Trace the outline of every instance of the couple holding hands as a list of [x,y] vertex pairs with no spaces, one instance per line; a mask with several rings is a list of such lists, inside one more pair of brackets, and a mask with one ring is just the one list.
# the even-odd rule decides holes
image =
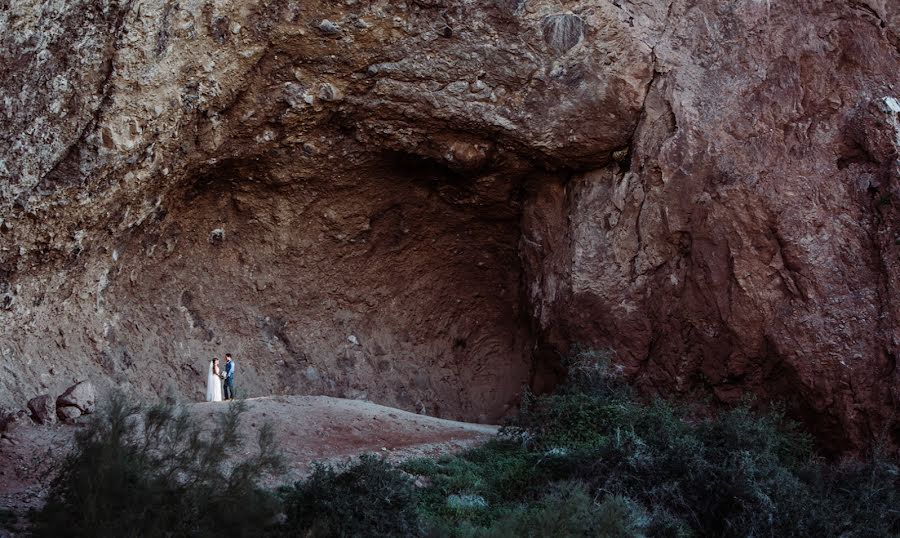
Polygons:
[[[234,378],[235,370],[235,362],[233,361],[231,353],[225,353],[225,361],[224,370],[220,368],[218,357],[214,357],[210,363],[207,380],[206,401],[210,401],[214,402],[226,400],[231,400],[235,398]],[[224,389],[224,399],[223,396],[223,387]]]

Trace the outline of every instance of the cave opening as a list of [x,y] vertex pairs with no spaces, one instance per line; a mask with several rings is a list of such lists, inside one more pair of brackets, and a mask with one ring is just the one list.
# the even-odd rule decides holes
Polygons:
[[362,399],[446,418],[486,422],[496,421],[516,408],[522,387],[532,384],[534,340],[522,288],[522,263],[518,251],[524,178],[520,175],[469,175],[424,158],[397,152],[382,153],[311,166],[302,156],[220,161],[167,195],[166,209],[121,248],[120,267],[110,276],[107,304],[115,304],[123,323],[113,332],[119,349],[133,356],[158,353],[173,358],[170,364],[150,365],[160,373],[150,377],[172,381],[184,392],[196,391],[196,371],[211,356],[232,351],[241,365],[243,396],[274,394],[319,394]]

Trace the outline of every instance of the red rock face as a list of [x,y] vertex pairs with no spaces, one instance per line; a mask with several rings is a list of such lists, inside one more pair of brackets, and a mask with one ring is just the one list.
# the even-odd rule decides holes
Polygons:
[[208,356],[236,351],[247,393],[320,393],[364,398],[455,418],[494,420],[514,407],[521,385],[549,390],[560,374],[553,360],[572,346],[609,347],[644,392],[735,403],[746,396],[782,400],[832,448],[861,448],[881,437],[896,440],[898,313],[898,148],[900,144],[900,11],[888,2],[565,2],[485,2],[245,3],[239,8],[148,5],[115,8],[75,2],[58,18],[50,4],[37,0],[18,2],[2,22],[0,98],[8,125],[0,140],[0,319],[3,329],[2,404],[14,405],[87,377],[144,391],[197,393]]
[[662,38],[654,50],[656,73],[631,148],[630,163],[574,177],[567,185],[549,184],[536,191],[526,215],[523,250],[532,267],[530,286],[535,315],[547,337],[563,347],[575,341],[613,348],[641,387],[653,393],[693,396],[709,393],[729,405],[752,393],[762,400],[784,400],[832,447],[862,447],[878,437],[896,438],[898,313],[898,147],[897,114],[892,105],[898,86],[897,14],[875,5],[841,6],[808,2],[789,7],[760,2],[736,5],[730,10],[674,3]]

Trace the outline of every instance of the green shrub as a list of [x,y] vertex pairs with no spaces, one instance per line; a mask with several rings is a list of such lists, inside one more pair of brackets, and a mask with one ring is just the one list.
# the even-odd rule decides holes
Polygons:
[[374,455],[362,455],[357,463],[341,468],[328,465],[315,465],[311,476],[307,479],[280,490],[286,518],[283,528],[284,535],[316,537],[387,537],[416,535],[418,531],[415,501],[410,480],[397,469]]
[[[437,527],[449,532],[451,528],[466,523],[484,526],[505,515],[511,509],[519,505],[520,499],[539,496],[553,476],[550,469],[535,464],[539,457],[525,449],[521,444],[505,439],[497,439],[489,442],[479,448],[467,451],[457,456],[449,456],[436,461],[425,459],[410,460],[402,465],[403,470],[411,474],[427,476],[432,485],[417,492],[418,508],[426,526]],[[448,498],[452,495],[472,495],[484,498],[487,509],[456,509],[448,504]]]
[[[538,397],[527,395],[516,420],[501,431],[507,443],[497,442],[431,465],[414,464],[406,470],[430,476],[433,485],[421,493],[423,514],[438,534],[463,536],[539,527],[544,515],[541,493],[558,481],[579,480],[595,498],[604,498],[608,515],[627,498],[630,507],[645,506],[639,531],[651,536],[885,536],[900,533],[898,466],[885,457],[832,466],[814,458],[811,440],[779,412],[755,413],[747,404],[711,417],[697,418],[687,409],[660,399],[646,404],[635,398],[609,363],[609,354],[578,352],[569,363],[569,381],[554,394]],[[449,494],[462,490],[482,495],[491,502],[489,509],[473,513],[454,513],[443,508],[441,502]],[[515,465],[510,465],[500,447],[514,455]],[[576,524],[568,531],[575,535],[581,532]],[[566,528],[558,521],[549,527]],[[599,517],[596,511],[588,511],[595,520]]]
[[564,361],[568,374],[566,382],[553,394],[537,397],[526,391],[519,413],[512,423],[503,427],[500,434],[516,439],[539,450],[548,450],[565,447],[586,447],[604,442],[612,427],[624,422],[625,416],[633,402],[632,392],[624,382],[619,370],[611,365],[612,353],[578,350]]
[[430,536],[451,536],[461,538],[529,537],[538,538],[594,537],[625,538],[641,536],[649,520],[640,507],[626,498],[614,496],[608,496],[598,503],[589,494],[586,486],[578,481],[568,481],[546,485],[544,495],[533,501],[520,503],[496,510],[498,516],[485,523],[472,519],[463,519],[455,522],[441,521],[432,522]]
[[640,536],[645,520],[641,510],[625,498],[609,496],[599,503],[594,502],[583,484],[576,482],[566,482],[551,485],[548,493],[536,502],[519,505],[487,527],[475,527],[470,524],[461,525],[457,536],[469,536],[481,538],[507,537],[552,538],[587,537],[629,538]]
[[122,396],[113,396],[103,411],[77,434],[73,452],[63,462],[53,483],[47,505],[33,517],[35,536],[110,537],[135,536],[256,536],[270,524],[277,512],[275,497],[260,488],[258,482],[262,476],[279,468],[281,463],[270,428],[262,427],[257,440],[259,452],[235,464],[227,462],[227,455],[244,447],[237,429],[243,406],[233,403],[209,433],[184,410],[170,402],[148,407],[129,403]]

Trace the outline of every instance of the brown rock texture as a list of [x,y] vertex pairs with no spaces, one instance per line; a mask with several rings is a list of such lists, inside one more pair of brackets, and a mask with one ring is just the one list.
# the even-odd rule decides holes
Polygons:
[[748,395],[783,400],[833,448],[862,448],[879,438],[898,439],[898,244],[900,109],[900,8],[887,1],[525,1],[295,2],[287,0],[91,1],[21,0],[0,6],[0,404],[12,406],[86,378],[156,394],[171,390],[200,397],[208,357],[234,352],[242,395],[310,393],[359,398],[450,418],[489,421],[510,411],[522,386],[551,387],[555,358],[574,345],[610,348],[644,392],[733,403]]

